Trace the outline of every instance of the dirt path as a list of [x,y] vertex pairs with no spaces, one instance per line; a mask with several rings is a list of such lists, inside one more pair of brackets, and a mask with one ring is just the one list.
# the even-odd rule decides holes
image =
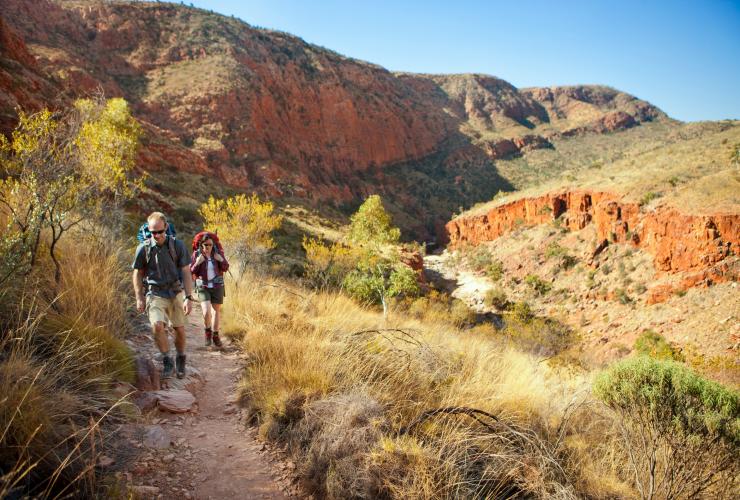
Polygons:
[[[232,498],[279,499],[299,497],[298,491],[292,486],[293,464],[281,458],[279,453],[256,439],[256,430],[243,425],[239,409],[233,404],[236,383],[241,372],[241,363],[238,351],[225,341],[226,347],[221,350],[203,347],[200,313],[197,304],[186,327],[188,363],[188,376],[182,380],[172,379],[168,385],[171,390],[186,389],[195,395],[196,401],[190,412],[177,414],[155,409],[144,415],[142,423],[129,427],[119,443],[118,460],[122,465],[119,476],[140,498],[185,499],[223,499]],[[156,354],[150,335],[140,334],[130,343],[138,352],[152,357]],[[154,361],[158,369],[162,364],[158,361]]]

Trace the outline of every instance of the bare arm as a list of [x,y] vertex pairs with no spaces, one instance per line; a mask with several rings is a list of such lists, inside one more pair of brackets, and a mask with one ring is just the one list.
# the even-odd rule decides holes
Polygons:
[[145,307],[144,304],[144,294],[143,285],[144,269],[134,269],[132,275],[132,279],[138,311],[143,312]]
[[[181,268],[183,285],[185,292],[186,297],[190,297],[192,295],[193,291],[192,277],[190,271],[190,265],[186,265]],[[186,298],[183,304],[183,310],[186,315],[189,315],[191,311],[192,305],[191,301]]]
[[183,285],[185,292],[186,296],[192,295],[193,291],[193,286],[191,273],[189,264],[181,268],[182,275],[183,281]]

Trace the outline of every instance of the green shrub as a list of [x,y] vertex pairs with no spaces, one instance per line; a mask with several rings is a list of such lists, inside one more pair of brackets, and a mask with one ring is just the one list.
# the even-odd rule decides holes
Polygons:
[[493,258],[488,248],[483,245],[478,245],[473,251],[468,258],[468,262],[471,268],[476,271],[483,271],[488,269],[493,263]]
[[551,259],[555,258],[559,260],[558,269],[568,269],[574,266],[577,262],[576,258],[567,253],[567,249],[555,242],[551,242],[547,247],[544,254],[546,258]]
[[455,327],[462,328],[473,326],[476,322],[477,316],[475,312],[466,304],[462,300],[454,299],[450,307],[450,320]]
[[489,278],[494,281],[499,281],[503,276],[503,265],[499,260],[495,260],[487,267],[486,273]]
[[708,380],[675,361],[656,360],[647,356],[637,356],[617,363],[596,378],[593,389],[596,396],[615,412],[622,425],[624,452],[632,469],[631,475],[642,498],[693,498],[701,496],[709,498],[730,497],[740,469],[740,394]]
[[640,207],[648,204],[655,199],[659,198],[662,194],[654,192],[653,191],[649,191],[643,195],[639,202]]
[[625,265],[623,261],[619,261],[617,267],[619,276],[623,278],[627,275],[626,269]]
[[523,301],[524,302],[516,302],[510,306],[510,312],[513,318],[515,318],[518,322],[523,323],[528,323],[533,319],[534,315],[531,309],[531,307],[527,302]]
[[634,347],[635,351],[640,354],[649,356],[658,359],[683,361],[683,357],[680,352],[675,349],[672,345],[667,342],[663,336],[653,330],[647,329],[641,334],[635,342]]
[[525,277],[525,282],[539,295],[544,295],[548,293],[551,289],[551,284],[546,282],[538,276],[533,274],[530,274]]
[[556,242],[551,242],[547,247],[545,251],[545,257],[550,258],[556,257],[560,257],[566,254],[567,250]]
[[412,297],[418,295],[420,290],[415,272],[405,264],[389,262],[380,262],[375,265],[362,266],[349,272],[345,277],[342,284],[347,293],[360,301],[370,304],[382,304],[385,316],[387,313],[388,299],[399,296],[407,296]]
[[577,264],[577,258],[571,255],[567,254],[566,254],[561,257],[559,265],[560,270],[561,269],[569,269],[573,267]]
[[596,270],[591,270],[588,272],[586,284],[589,289],[593,288],[595,285],[595,280]]
[[512,314],[506,320],[503,334],[519,349],[540,356],[552,356],[564,351],[573,344],[576,337],[572,329],[566,325],[555,320],[535,317],[525,302],[515,304]]
[[614,291],[614,293],[619,302],[625,305],[632,303],[632,300],[624,289],[620,288],[619,288]]
[[500,310],[504,309],[507,306],[508,302],[505,291],[498,287],[494,287],[486,292],[484,301],[486,305],[490,307],[494,307]]

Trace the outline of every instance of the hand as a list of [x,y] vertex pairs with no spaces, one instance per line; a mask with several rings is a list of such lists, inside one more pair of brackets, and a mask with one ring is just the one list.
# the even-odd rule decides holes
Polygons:
[[192,307],[191,301],[189,299],[185,299],[183,303],[183,311],[186,316],[190,314]]
[[215,253],[214,255],[214,259],[219,262],[223,262],[224,260],[222,256],[218,253]]
[[205,258],[203,254],[201,252],[197,258],[195,264],[197,266],[201,264],[205,261]]
[[145,302],[144,298],[138,297],[137,296],[136,303],[137,311],[142,314],[145,310]]

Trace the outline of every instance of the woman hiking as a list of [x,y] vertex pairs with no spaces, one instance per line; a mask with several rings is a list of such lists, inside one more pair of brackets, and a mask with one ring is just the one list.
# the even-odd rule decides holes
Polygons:
[[201,232],[194,238],[190,269],[196,284],[196,292],[200,305],[204,321],[205,337],[205,345],[210,346],[212,342],[216,347],[223,347],[219,335],[220,317],[221,307],[223,303],[225,289],[223,275],[229,269],[229,264],[224,255],[217,238],[213,233]]

